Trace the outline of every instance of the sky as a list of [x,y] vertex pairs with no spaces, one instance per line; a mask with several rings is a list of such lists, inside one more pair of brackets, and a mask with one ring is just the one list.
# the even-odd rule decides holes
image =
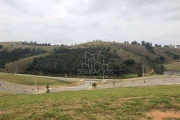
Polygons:
[[88,42],[95,40],[110,41],[114,41],[122,43],[125,41],[129,41],[130,43],[135,40],[139,42],[144,41],[154,43],[152,44],[171,45],[169,44],[175,45],[180,44],[180,0],[0,0],[0,42],[15,41],[35,41],[39,43],[63,44],[70,45],[83,43]]

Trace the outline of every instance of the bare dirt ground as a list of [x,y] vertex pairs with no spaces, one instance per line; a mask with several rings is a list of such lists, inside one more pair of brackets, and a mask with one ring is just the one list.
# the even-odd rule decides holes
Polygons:
[[154,110],[150,111],[148,114],[147,112],[147,116],[149,119],[156,120],[175,120],[180,119],[180,111],[163,111],[157,110]]

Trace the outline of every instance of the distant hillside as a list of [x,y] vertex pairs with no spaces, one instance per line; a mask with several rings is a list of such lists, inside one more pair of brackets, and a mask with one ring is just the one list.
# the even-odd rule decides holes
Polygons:
[[[3,46],[3,50],[4,49],[12,50],[16,48],[20,48],[25,49],[25,48],[36,49],[40,49],[45,50],[49,52],[54,51],[52,50],[58,46],[51,46],[43,45],[45,46],[31,45],[25,45],[21,44],[24,42],[0,42],[0,46],[1,44]],[[2,50],[1,48],[0,50]]]
[[[120,76],[126,74],[138,74],[138,76],[142,76],[142,65],[146,66],[145,67],[145,73],[149,73],[153,68],[155,72],[162,74],[163,70],[180,70],[180,63],[176,63],[174,66],[174,61],[180,58],[180,49],[167,47],[152,47],[149,43],[142,45],[137,45],[124,43],[110,42],[95,41],[72,46],[44,46],[28,45],[24,45],[20,42],[10,43],[0,43],[0,45],[3,45],[3,49],[7,48],[8,50],[12,50],[15,48],[19,48],[26,49],[24,48],[37,49],[46,50],[47,52],[46,54],[42,54],[29,56],[7,63],[0,71],[13,72],[23,73],[38,74],[43,74],[60,75],[66,73],[72,75],[78,75],[78,69],[82,69],[82,65],[85,61],[85,51],[92,54],[99,53],[104,56],[104,63],[108,64],[108,69],[112,69],[115,76]],[[94,73],[93,75],[99,75]]]
[[0,71],[7,72],[16,73],[14,72],[20,73],[24,72],[25,68],[26,68],[28,63],[32,62],[34,57],[38,57],[47,55],[53,51],[55,47],[56,48],[58,47],[56,46],[50,46],[44,45],[39,46],[35,45],[23,45],[22,42],[0,42]]

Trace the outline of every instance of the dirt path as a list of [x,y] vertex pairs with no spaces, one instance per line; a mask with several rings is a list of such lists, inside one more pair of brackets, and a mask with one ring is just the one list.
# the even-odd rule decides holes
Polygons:
[[154,110],[152,111],[148,113],[147,112],[147,117],[149,117],[153,119],[153,120],[157,120],[170,119],[175,119],[179,118],[180,120],[180,111],[167,111],[163,112],[158,110]]

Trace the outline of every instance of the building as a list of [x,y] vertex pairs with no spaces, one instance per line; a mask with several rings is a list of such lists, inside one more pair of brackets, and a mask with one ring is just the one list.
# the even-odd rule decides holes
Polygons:
[[180,60],[175,60],[175,63],[180,63]]

